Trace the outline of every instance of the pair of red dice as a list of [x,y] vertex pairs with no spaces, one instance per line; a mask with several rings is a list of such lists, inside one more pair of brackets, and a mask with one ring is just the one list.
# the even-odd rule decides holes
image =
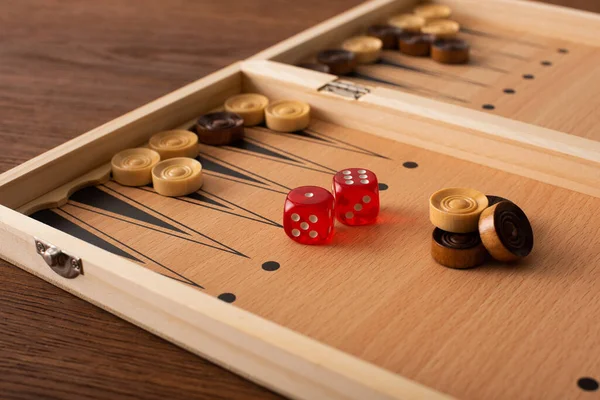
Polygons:
[[380,208],[378,183],[376,175],[371,171],[360,168],[350,168],[337,172],[333,178],[333,195],[326,189],[315,186],[304,186],[296,188],[289,192],[285,201],[283,221],[284,230],[291,239],[302,244],[326,244],[332,240],[334,232],[334,219],[337,218],[341,223],[352,226],[372,224],[376,221]]

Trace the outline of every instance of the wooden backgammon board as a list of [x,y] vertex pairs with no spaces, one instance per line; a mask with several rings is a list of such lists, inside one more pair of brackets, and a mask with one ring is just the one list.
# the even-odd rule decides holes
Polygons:
[[[395,49],[383,50],[377,62],[359,65],[341,76],[298,66],[314,64],[322,50],[340,48],[345,40],[416,6],[413,0],[373,0],[245,60],[199,80],[70,141],[0,176],[0,256],[25,270],[224,367],[287,396],[300,399],[594,398],[600,378],[600,213],[600,68],[600,16],[518,0],[443,0],[461,27],[457,37],[470,43],[470,61],[457,65],[441,64],[428,57],[411,57]],[[283,134],[262,124],[245,128],[244,139],[220,146],[200,143],[197,159],[202,166],[202,188],[186,196],[161,197],[152,186],[121,186],[111,175],[111,158],[123,149],[147,146],[152,135],[172,128],[197,132],[198,116],[223,108],[226,99],[239,93],[259,93],[271,100],[290,99],[310,104],[311,118],[307,128]],[[474,187],[486,194],[510,199],[526,212],[536,236],[532,254],[515,264],[493,261],[469,270],[440,267],[430,256],[432,228],[428,212],[428,196],[444,187]],[[332,242],[321,247],[295,244],[283,231],[282,212],[287,193],[298,186],[313,185],[330,189],[333,173],[355,166],[377,172],[381,209],[377,223],[359,228],[337,224]]]

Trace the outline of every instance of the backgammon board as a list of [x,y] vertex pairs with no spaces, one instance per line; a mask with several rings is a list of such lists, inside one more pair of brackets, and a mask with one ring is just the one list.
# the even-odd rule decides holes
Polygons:
[[[294,66],[388,16],[411,9],[415,2],[378,0],[363,5],[253,57],[193,83],[78,138],[0,176],[0,255],[16,265],[191,351],[291,398],[388,399],[593,398],[600,379],[599,314],[600,214],[600,147],[597,127],[600,86],[598,75],[600,17],[522,1],[492,0],[476,9],[472,0],[447,0],[473,47],[470,64],[450,66],[385,50],[379,63],[358,67],[352,75],[338,76]],[[271,100],[292,99],[310,104],[312,116],[307,128],[283,134],[262,125],[246,127],[244,140],[222,146],[199,145],[198,161],[203,165],[203,188],[185,196],[163,197],[150,186],[126,187],[111,179],[110,157],[122,149],[146,145],[151,135],[167,129],[195,130],[197,116],[222,108],[226,99],[237,93],[261,93]],[[442,187],[470,187],[515,201],[528,215],[535,233],[535,247],[530,256],[517,264],[490,262],[478,268],[463,270],[440,267],[430,256],[432,226],[428,214],[428,196]],[[331,244],[305,247],[289,239],[283,231],[282,209],[288,191],[305,184],[330,188],[334,173],[354,166],[377,172],[381,210],[377,223],[359,228],[338,224]],[[48,267],[39,246],[59,249],[72,264],[69,273]],[[538,20],[553,21],[551,33]],[[575,25],[572,37],[560,30]]]

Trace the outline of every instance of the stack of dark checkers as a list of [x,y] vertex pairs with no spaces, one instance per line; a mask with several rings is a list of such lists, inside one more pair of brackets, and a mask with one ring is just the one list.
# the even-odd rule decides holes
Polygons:
[[429,203],[431,221],[435,228],[432,235],[431,253],[433,258],[440,264],[447,267],[461,269],[470,268],[483,264],[490,256],[498,261],[509,262],[516,261],[529,255],[533,248],[533,231],[526,215],[517,205],[512,202],[497,196],[487,196],[475,189],[463,188],[445,188],[432,194]]

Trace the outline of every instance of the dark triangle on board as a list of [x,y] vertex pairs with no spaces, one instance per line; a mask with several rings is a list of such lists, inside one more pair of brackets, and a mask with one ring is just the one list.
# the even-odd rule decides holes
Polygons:
[[82,189],[74,193],[70,198],[71,200],[136,220],[156,226],[168,229],[180,233],[185,234],[185,232],[162,220],[149,214],[142,210],[96,187],[93,186]]
[[387,66],[396,67],[401,69],[426,75],[436,77],[445,77],[457,80],[478,86],[484,87],[488,87],[489,85],[480,82],[465,78],[461,76],[441,73],[436,71],[428,70],[423,68],[407,65],[400,62],[392,61],[388,60],[380,59],[376,64]]
[[228,206],[218,202],[200,193],[196,192],[194,192],[184,197],[188,197],[192,199],[210,204],[214,205],[231,210],[232,208]]
[[[343,150],[352,151],[358,153],[370,155],[382,158],[389,159],[389,158],[378,154],[355,145],[348,143],[336,138],[327,138],[316,135],[325,135],[312,128],[307,128],[304,130],[288,133],[288,135],[302,136],[302,137],[314,139],[327,143],[328,144],[322,144],[329,147],[340,149]],[[337,146],[335,145],[340,143],[344,145],[352,147],[354,150],[349,149]],[[259,127],[263,129],[273,133],[277,133],[277,132],[269,130],[263,126]]]
[[[298,131],[291,132],[289,133],[285,133],[289,135],[299,136],[303,137],[331,143],[328,139],[312,135],[306,130],[300,130]],[[256,126],[255,128],[261,128],[258,130],[265,130],[271,132],[269,133],[273,133],[282,134],[279,132],[271,130],[268,128],[263,124],[263,125]]]
[[[163,217],[181,225],[191,231],[207,239],[221,247],[214,246],[204,242],[200,242],[196,240],[191,240],[190,238],[182,237],[180,238],[185,240],[189,240],[195,243],[222,251],[229,252],[229,253],[248,258],[247,256],[232,248],[190,227],[181,222],[179,222],[168,216],[160,212],[155,210],[155,212]],[[144,204],[122,193],[119,193],[123,196],[144,208]],[[137,188],[135,189],[146,191],[151,191],[152,193],[156,193],[152,189],[146,188]],[[107,190],[116,191],[108,186],[105,186]],[[181,201],[187,201],[176,197],[175,199]],[[182,232],[187,236],[190,236],[190,234],[186,232]]]
[[354,72],[348,75],[350,77],[381,83],[402,88],[415,93],[426,93],[430,95],[434,95],[436,97],[443,98],[454,101],[464,103],[469,103],[467,100],[460,98],[439,93],[433,90],[411,86],[403,84],[396,83],[382,79],[378,78],[371,77],[357,72]]
[[284,160],[293,162],[298,163],[298,161],[284,155],[268,149],[253,143],[249,142],[245,140],[241,140],[231,144],[228,146],[232,147],[272,157],[277,158]]
[[[200,189],[213,196],[219,198],[219,199],[228,203],[240,210],[246,211],[248,213],[254,216],[259,218],[262,222],[281,228],[284,227],[278,223],[267,218],[261,215],[234,203],[225,199],[219,197],[214,194],[206,192],[206,190],[202,189]],[[233,213],[232,214],[245,218],[247,218],[248,217],[241,214]]]
[[42,210],[31,215],[31,218],[50,226],[84,241],[101,248],[114,254],[137,262],[142,263],[142,261],[128,253],[81,227],[51,210]]
[[484,37],[502,40],[508,40],[513,42],[522,44],[527,45],[538,48],[544,48],[545,46],[541,44],[526,40],[504,36],[499,34],[492,33],[470,28],[464,27],[460,27],[460,31],[471,35]]
[[215,172],[232,177],[256,183],[260,184],[264,184],[264,183],[247,175],[241,173],[223,165],[210,160],[204,157],[198,156],[196,160],[200,161],[204,170]]
[[378,78],[376,78],[363,74],[357,72],[353,72],[347,75],[347,76],[351,78],[355,78],[374,82],[386,84],[398,87],[404,88],[408,90],[414,90],[414,88],[410,87],[410,86],[393,82]]
[[203,289],[205,289],[204,287],[192,281],[185,277],[179,278],[159,272],[158,273],[163,276],[174,280],[191,286],[196,287]]
[[[326,146],[335,148],[347,151],[349,151],[361,154],[370,155],[375,157],[387,159],[389,160],[390,158],[379,154],[361,147],[342,140],[338,138],[334,138],[329,142],[333,146],[324,145]],[[351,149],[343,147],[337,146],[335,146],[340,144],[351,147]],[[312,130],[313,132],[318,133],[316,130]]]
[[305,130],[301,130],[301,131],[292,132],[291,134],[299,136],[301,136],[314,139],[321,141],[332,143],[330,141],[324,138],[317,136],[311,134]]
[[[189,281],[189,283],[194,285],[203,289],[203,287],[190,280],[184,276],[178,273],[170,268],[147,256],[137,251],[125,243],[111,236],[106,233],[103,233],[107,236],[116,242],[130,250],[142,256],[146,259],[173,274],[174,276],[163,274],[159,272],[160,274],[168,277],[173,279]],[[96,228],[79,218],[65,210],[63,209],[60,210],[78,221],[84,225],[88,226],[89,228],[97,230]],[[132,256],[127,258],[129,258],[142,264],[148,264],[144,261],[142,261]],[[121,255],[123,254],[115,253],[109,249],[103,248],[106,250],[112,252],[117,255]],[[90,233],[91,235],[96,236]],[[175,278],[175,276],[179,278]]]
[[436,76],[441,76],[441,74],[432,71],[417,67],[411,66],[398,62],[394,62],[387,60],[381,59],[376,62],[376,63],[381,65],[397,67],[406,70],[414,72],[422,73],[427,75]]

